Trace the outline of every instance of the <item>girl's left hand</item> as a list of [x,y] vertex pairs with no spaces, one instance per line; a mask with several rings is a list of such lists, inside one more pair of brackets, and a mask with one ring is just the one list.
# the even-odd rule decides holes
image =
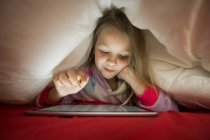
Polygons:
[[131,86],[135,93],[138,93],[138,95],[142,95],[145,88],[145,86],[141,84],[143,83],[137,78],[136,74],[135,74],[133,69],[127,66],[128,67],[126,67],[118,74],[118,78],[123,80],[129,84]]
[[134,72],[133,69],[128,66],[126,67],[120,71],[119,75],[118,73],[118,78],[123,80],[127,82],[128,83],[130,83],[130,81],[137,80]]

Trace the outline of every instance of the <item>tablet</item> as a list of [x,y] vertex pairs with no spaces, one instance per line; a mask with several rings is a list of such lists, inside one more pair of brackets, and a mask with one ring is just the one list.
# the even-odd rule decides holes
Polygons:
[[58,116],[155,116],[159,113],[155,112],[146,110],[138,107],[132,106],[113,105],[91,105],[87,104],[89,105],[59,105],[38,109],[30,110],[26,111],[27,114],[32,115],[39,115]]

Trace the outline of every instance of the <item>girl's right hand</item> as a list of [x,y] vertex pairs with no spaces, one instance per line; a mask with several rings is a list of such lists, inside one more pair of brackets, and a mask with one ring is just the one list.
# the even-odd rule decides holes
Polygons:
[[62,97],[79,92],[82,88],[84,88],[87,83],[88,83],[89,77],[86,73],[80,70],[78,71],[72,70],[68,70],[70,71],[62,72],[58,73],[53,79],[53,81],[55,85],[57,91],[60,97]]

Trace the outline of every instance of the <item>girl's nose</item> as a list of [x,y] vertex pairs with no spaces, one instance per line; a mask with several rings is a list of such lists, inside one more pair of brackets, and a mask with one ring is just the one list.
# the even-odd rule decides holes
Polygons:
[[113,66],[117,64],[117,58],[114,56],[112,56],[110,55],[107,60],[108,64],[111,66]]

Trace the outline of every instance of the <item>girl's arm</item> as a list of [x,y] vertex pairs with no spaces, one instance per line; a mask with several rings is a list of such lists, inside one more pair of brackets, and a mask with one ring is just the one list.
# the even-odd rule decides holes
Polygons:
[[53,97],[49,97],[51,93],[55,92],[56,88],[55,90],[55,87],[51,84],[49,85],[37,96],[35,105],[39,107],[50,106],[55,105],[60,103],[59,101],[62,99],[58,100],[60,99],[50,99]]
[[176,103],[165,93],[164,92],[149,85],[145,86],[138,80],[133,71],[128,68],[125,68],[118,76],[119,78],[124,80],[130,85],[134,92],[138,100],[138,103],[141,107],[155,111],[160,111],[158,112],[165,111],[174,110],[178,110],[178,107]]
[[141,84],[142,83],[137,81],[139,80],[134,80],[130,82],[129,83],[129,84],[132,88],[133,89],[138,101],[138,105],[141,107],[151,110],[160,112],[172,110],[178,110],[178,107],[174,100],[172,100],[171,96],[170,98],[168,94],[163,92],[162,90],[154,88],[153,86],[147,85],[146,87]]
[[67,95],[78,93],[87,83],[89,79],[88,75],[86,74],[82,71],[81,70],[77,71],[73,70],[70,70],[66,72],[61,72],[56,75],[55,76],[53,79],[53,86],[51,85],[46,87],[41,94],[37,97],[36,104],[39,106],[46,106],[58,104],[63,98],[69,96]]
[[48,96],[48,101],[53,104],[54,104],[60,101],[63,97],[59,95],[56,89],[57,88],[54,88],[50,90]]
[[174,110],[179,111],[178,106],[174,100],[166,93],[159,89],[155,89],[155,88],[151,86],[147,86],[144,91],[142,95],[138,95],[138,93],[135,93],[136,96],[138,101],[138,105],[141,107],[151,110],[161,112],[165,111]]

